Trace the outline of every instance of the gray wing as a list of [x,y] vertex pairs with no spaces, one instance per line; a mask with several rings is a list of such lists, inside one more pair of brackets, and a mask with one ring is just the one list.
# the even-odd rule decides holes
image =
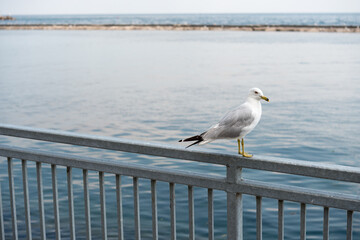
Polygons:
[[219,123],[210,128],[207,132],[204,133],[203,137],[205,140],[210,139],[234,138],[239,137],[243,128],[248,126],[254,121],[254,117],[251,109],[247,104],[243,104],[235,109],[226,113],[223,117],[219,122]]

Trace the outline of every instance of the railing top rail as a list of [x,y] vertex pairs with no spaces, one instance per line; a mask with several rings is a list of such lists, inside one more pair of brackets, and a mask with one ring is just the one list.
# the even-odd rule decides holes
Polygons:
[[360,211],[360,197],[355,195],[331,192],[278,184],[266,183],[258,181],[243,179],[235,183],[227,182],[226,177],[216,176],[210,176],[206,174],[170,169],[160,169],[157,167],[147,166],[136,164],[130,164],[127,162],[113,162],[87,157],[29,149],[22,148],[3,145],[0,145],[0,156],[58,165],[110,173],[156,180],[213,189],[221,190],[229,192],[240,192],[246,194],[284,200],[337,208],[356,211]]
[[160,144],[149,143],[145,142],[109,137],[96,136],[62,131],[42,129],[4,124],[0,124],[0,135],[23,138],[67,144],[90,147],[111,150],[150,155],[164,157],[202,162],[229,166],[246,168],[285,173],[336,180],[360,183],[360,168],[344,166],[338,165],[297,160],[264,156],[255,156],[251,158],[245,158],[238,155],[221,153],[208,151],[190,150],[178,147]]

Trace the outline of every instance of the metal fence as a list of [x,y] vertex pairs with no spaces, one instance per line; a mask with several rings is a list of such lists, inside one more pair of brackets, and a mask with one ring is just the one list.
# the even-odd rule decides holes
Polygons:
[[[109,163],[93,158],[0,145],[0,156],[7,158],[12,222],[12,239],[18,239],[13,168],[13,159],[21,159],[22,165],[25,216],[27,239],[32,239],[32,235],[27,174],[27,161],[36,161],[38,198],[41,238],[46,239],[42,175],[41,171],[42,163],[51,164],[53,199],[56,238],[60,239],[60,228],[58,190],[56,172],[57,166],[65,166],[67,170],[68,202],[70,231],[71,239],[76,239],[75,229],[73,195],[72,168],[78,168],[83,169],[84,198],[87,239],[91,239],[91,225],[88,180],[88,170],[97,171],[99,175],[101,219],[102,238],[107,240],[107,223],[104,184],[104,173],[116,174],[116,182],[118,238],[123,240],[123,225],[121,185],[121,176],[129,176],[133,178],[134,215],[135,227],[135,239],[141,239],[141,233],[139,197],[139,178],[151,179],[152,233],[154,239],[158,239],[157,194],[156,187],[158,181],[169,183],[170,199],[171,239],[176,239],[176,209],[175,184],[182,184],[188,186],[189,239],[195,239],[194,202],[193,186],[207,189],[208,195],[208,239],[214,239],[214,215],[213,190],[225,191],[227,196],[227,238],[231,240],[236,239],[243,239],[243,216],[242,195],[246,194],[256,196],[256,233],[257,239],[262,239],[262,197],[278,199],[278,239],[284,239],[284,201],[291,201],[300,203],[300,239],[306,239],[306,208],[307,204],[323,206],[323,239],[329,239],[329,208],[335,208],[347,210],[347,239],[352,239],[353,211],[360,212],[360,197],[355,195],[337,193],[283,185],[245,179],[241,177],[242,169],[246,168],[335,180],[356,183],[360,183],[360,168],[275,158],[264,159],[252,158],[246,158],[236,155],[206,152],[194,150],[190,151],[180,148],[135,141],[123,140],[116,138],[102,137],[58,131],[39,129],[1,124],[0,129],[0,135],[39,140],[81,146],[142,154],[195,161],[226,166],[226,177],[211,176],[199,173],[195,174],[177,170],[162,169],[146,166],[121,163]],[[0,188],[0,239],[5,239],[1,191]]]

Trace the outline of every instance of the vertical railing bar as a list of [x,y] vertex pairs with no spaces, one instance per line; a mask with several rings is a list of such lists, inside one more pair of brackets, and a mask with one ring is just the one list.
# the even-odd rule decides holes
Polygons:
[[70,236],[72,240],[74,240],[76,239],[75,230],[75,226],[74,209],[73,194],[72,175],[72,167],[67,167],[67,176],[68,192],[68,196],[69,212],[69,216],[70,232]]
[[262,197],[258,196],[256,196],[256,230],[257,240],[262,240]]
[[56,239],[59,240],[61,239],[60,226],[59,212],[58,195],[57,183],[56,170],[56,165],[52,164],[51,167],[52,175],[52,179],[53,197],[53,203],[54,213],[55,231]]
[[300,239],[302,240],[306,240],[306,205],[305,203],[301,203],[301,211],[300,216],[301,214],[300,221]]
[[278,240],[284,240],[284,201],[282,200],[278,200]]
[[0,184],[0,240],[5,240],[4,225],[3,214],[2,199],[2,193],[1,182]]
[[346,240],[352,240],[352,230],[353,232],[352,228],[353,216],[353,211],[349,210],[347,212],[347,229]]
[[175,191],[175,184],[173,183],[169,183],[170,199],[170,209],[171,227],[171,240],[176,240],[176,208]]
[[37,179],[38,197],[39,216],[40,224],[40,230],[41,240],[45,240],[46,238],[45,218],[44,210],[43,191],[42,175],[41,168],[41,162],[36,162]]
[[328,207],[324,207],[323,222],[323,240],[328,240],[329,238],[329,209]]
[[242,201],[242,194],[238,193],[227,192],[227,208],[228,214],[230,210],[230,214],[227,217],[227,225],[228,235],[227,239],[242,240],[243,238],[243,223],[242,214],[243,210]]
[[139,189],[138,179],[137,177],[133,177],[133,185],[134,203],[134,216],[135,234],[135,238],[136,240],[140,240],[141,238],[140,219],[139,200]]
[[[227,239],[238,240],[243,240],[243,205],[242,194],[237,192],[230,191],[226,191],[227,195]],[[242,169],[232,165],[226,165],[226,182],[231,185],[236,184],[241,181]]]
[[107,239],[107,230],[106,211],[106,201],[105,197],[104,180],[104,172],[99,172],[99,177],[100,195],[100,199],[101,217],[101,227],[102,239],[105,240]]
[[10,199],[11,205],[12,223],[12,238],[15,240],[19,239],[18,238],[17,221],[16,210],[15,191],[14,186],[13,169],[13,165],[12,158],[8,157],[8,171],[9,183]]
[[86,238],[87,240],[91,240],[91,226],[90,207],[89,191],[88,184],[88,171],[87,169],[83,169],[83,177],[84,195],[85,214],[86,228]]
[[151,180],[151,189],[152,207],[152,224],[153,240],[158,240],[158,223],[157,206],[157,199],[156,184],[156,180]]
[[117,209],[118,227],[118,238],[119,240],[123,240],[124,239],[123,232],[123,218],[122,205],[122,201],[121,184],[121,176],[117,174],[116,175],[116,187],[117,205]]
[[194,240],[195,238],[195,228],[194,211],[194,203],[193,186],[188,185],[188,195],[189,213],[189,240]]
[[29,194],[28,187],[27,166],[27,162],[26,160],[22,160],[22,167],[23,183],[24,201],[25,218],[26,230],[27,236],[27,240],[31,240],[32,239],[31,222],[30,213]]
[[208,189],[208,239],[210,240],[214,240],[214,213],[213,196],[213,189]]

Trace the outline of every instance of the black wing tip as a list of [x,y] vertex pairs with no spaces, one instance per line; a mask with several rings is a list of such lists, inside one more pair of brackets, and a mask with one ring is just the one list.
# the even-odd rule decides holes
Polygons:
[[200,135],[196,135],[182,140],[181,141],[181,142],[192,141],[200,141],[198,140],[203,141],[204,140],[202,136]]
[[195,142],[187,146],[186,148],[188,148],[205,140],[203,138],[202,136],[203,134],[200,135],[197,135],[184,139],[179,140],[179,142],[195,141]]
[[199,143],[203,141],[204,140],[199,140],[187,146],[186,148],[188,148]]

